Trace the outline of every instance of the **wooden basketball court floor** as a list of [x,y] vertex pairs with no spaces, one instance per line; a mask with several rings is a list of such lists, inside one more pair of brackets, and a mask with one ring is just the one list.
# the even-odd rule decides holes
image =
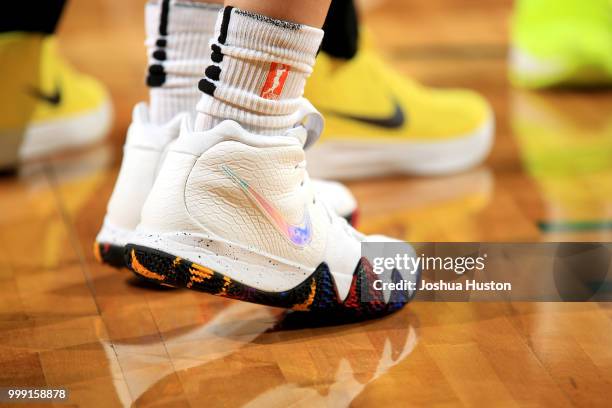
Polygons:
[[[60,34],[62,49],[75,65],[108,83],[115,103],[116,123],[109,143],[76,156],[67,156],[24,167],[18,178],[0,179],[0,386],[68,387],[73,406],[332,406],[609,406],[612,387],[612,306],[602,303],[415,303],[387,318],[366,323],[317,328],[285,317],[282,311],[187,291],[154,288],[142,284],[128,273],[96,264],[90,251],[117,173],[121,146],[133,103],[145,99],[142,3],[137,1],[77,0],[70,2]],[[573,156],[601,155],[612,143],[612,92],[528,92],[511,89],[506,79],[507,34],[510,0],[471,1],[467,0],[403,1],[369,2],[364,16],[374,40],[390,64],[430,85],[471,87],[481,92],[493,103],[498,127],[494,151],[485,165],[464,173],[440,178],[392,178],[349,183],[361,206],[361,228],[367,232],[379,232],[412,241],[609,241],[612,233],[612,167],[592,169]],[[558,171],[547,172],[537,165],[544,152],[556,152]]]

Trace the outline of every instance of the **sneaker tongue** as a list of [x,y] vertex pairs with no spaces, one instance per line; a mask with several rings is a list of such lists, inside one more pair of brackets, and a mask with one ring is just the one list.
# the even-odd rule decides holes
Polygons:
[[301,141],[305,149],[315,143],[319,138],[323,130],[324,124],[324,120],[322,116],[306,98],[302,98],[302,102],[300,107],[296,113],[296,126],[302,126],[306,131],[305,137]]

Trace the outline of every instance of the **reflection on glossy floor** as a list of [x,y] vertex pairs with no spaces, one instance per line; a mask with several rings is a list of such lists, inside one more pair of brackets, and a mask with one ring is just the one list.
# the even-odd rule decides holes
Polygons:
[[[66,54],[78,65],[111,85],[118,116],[111,144],[76,156],[60,158],[24,168],[19,177],[0,181],[0,386],[62,386],[70,389],[72,403],[84,406],[277,406],[382,405],[449,406],[609,406],[608,394],[612,386],[612,308],[605,304],[416,303],[383,320],[343,326],[318,327],[298,316],[284,315],[281,311],[190,292],[144,286],[128,274],[97,265],[89,252],[117,171],[117,160],[132,104],[146,96],[143,83],[144,62],[141,5],[134,2],[74,0],[67,13],[61,37]],[[568,92],[529,93],[509,89],[505,77],[505,33],[510,1],[470,2],[465,0],[397,1],[380,2],[368,12],[367,19],[386,56],[398,68],[430,84],[467,86],[480,90],[494,103],[499,129],[494,152],[486,165],[459,175],[429,179],[398,178],[350,183],[362,207],[362,228],[414,241],[462,241],[610,240],[612,229],[612,95],[610,91],[584,93]]]

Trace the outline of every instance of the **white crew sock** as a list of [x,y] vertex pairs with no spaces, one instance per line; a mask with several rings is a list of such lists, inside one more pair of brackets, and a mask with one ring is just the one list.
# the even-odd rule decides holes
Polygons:
[[191,111],[200,98],[196,86],[209,60],[209,51],[208,44],[214,32],[215,23],[221,5],[207,4],[185,1],[163,0],[158,2],[149,2],[146,6],[145,18],[147,38],[145,44],[147,48],[149,65],[147,83],[150,88],[150,118],[153,123],[164,124],[180,112]]
[[211,57],[212,63],[205,71],[206,77],[200,81],[199,88],[204,93],[198,105],[195,129],[201,131],[209,129],[226,119],[235,120],[251,132],[272,135],[281,134],[295,125],[297,113],[307,77],[311,74],[323,34],[321,29],[274,19],[226,6],[219,15],[211,45],[212,53]]

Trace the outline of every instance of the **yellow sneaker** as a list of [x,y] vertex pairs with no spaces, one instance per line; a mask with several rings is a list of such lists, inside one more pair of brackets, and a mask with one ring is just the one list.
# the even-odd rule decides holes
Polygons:
[[81,147],[100,141],[108,132],[112,122],[112,107],[108,92],[100,82],[73,69],[58,53],[55,40],[51,35],[42,40],[38,81],[27,85],[21,92],[26,93],[36,104],[19,151],[19,158],[25,161],[69,149]]
[[515,90],[512,94],[511,125],[526,172],[534,179],[540,190],[546,210],[537,224],[547,240],[558,241],[572,240],[607,241],[612,237],[612,120],[609,114],[612,108],[612,101],[602,98],[597,99],[598,110],[582,109],[583,96],[570,94],[560,95]]
[[36,106],[36,101],[23,91],[27,85],[38,82],[39,60],[43,39],[42,35],[32,35],[11,32],[0,35],[0,74],[2,89],[0,97],[0,170],[14,169],[18,160],[18,154],[25,130]]
[[440,90],[428,88],[398,74],[366,47],[362,47],[354,58],[348,61],[334,59],[324,53],[319,53],[314,71],[306,86],[305,95],[326,117],[325,130],[320,141],[308,151],[309,167],[317,177],[330,178],[353,178],[379,176],[392,173],[426,175],[452,173],[472,167],[481,162],[491,149],[494,131],[494,120],[491,108],[481,96],[472,91],[456,89]]
[[510,78],[515,86],[535,89],[560,86],[576,86],[587,87],[612,85],[612,0],[541,0],[537,1],[527,0],[517,0],[515,4],[512,21],[510,59]]

